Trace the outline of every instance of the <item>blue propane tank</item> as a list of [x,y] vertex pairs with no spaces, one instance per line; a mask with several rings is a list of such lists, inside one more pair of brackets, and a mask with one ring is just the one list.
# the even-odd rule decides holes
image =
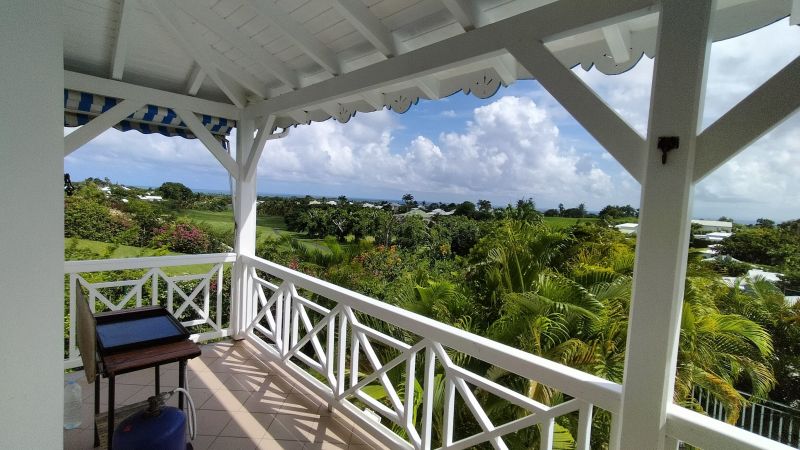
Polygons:
[[112,441],[113,450],[133,450],[148,449],[171,450],[187,450],[186,433],[186,414],[178,408],[165,406],[163,397],[159,396],[149,397],[150,406],[145,410],[136,413],[122,421],[115,429]]

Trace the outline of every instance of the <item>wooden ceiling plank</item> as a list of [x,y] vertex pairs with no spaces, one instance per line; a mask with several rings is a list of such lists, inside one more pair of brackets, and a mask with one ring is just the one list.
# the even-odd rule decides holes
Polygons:
[[188,14],[226,41],[232,44],[248,57],[256,61],[282,82],[294,89],[299,88],[298,74],[288,68],[281,60],[255,42],[245,36],[238,30],[209,8],[199,7],[191,0],[178,0],[180,7]]
[[245,4],[247,4],[254,8],[258,13],[270,21],[273,25],[277,27],[299,47],[305,53],[332,75],[336,75],[341,73],[340,63],[334,53],[315,37],[308,32],[288,14],[271,0],[245,0]]
[[223,92],[237,107],[242,108],[246,105],[246,99],[233,89],[233,87],[219,76],[218,69],[214,63],[210,61],[208,54],[197,46],[195,41],[189,37],[189,32],[185,28],[178,18],[173,3],[169,1],[155,1],[145,0],[149,5],[154,15],[158,18],[161,23],[176,39],[183,48],[206,73]]
[[465,0],[441,0],[447,10],[455,17],[457,21],[465,31],[470,31],[478,26],[477,10],[476,12],[473,2]]
[[376,16],[373,15],[361,0],[332,0],[335,8],[356,30],[383,54],[388,57],[394,56],[398,53],[394,38],[391,33]]

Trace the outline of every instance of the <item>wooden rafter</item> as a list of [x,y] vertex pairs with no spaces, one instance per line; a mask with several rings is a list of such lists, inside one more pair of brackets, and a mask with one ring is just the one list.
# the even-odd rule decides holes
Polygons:
[[645,140],[634,130],[589,87],[552,55],[541,42],[526,41],[508,49],[511,53],[542,85],[634,178],[640,181],[643,176],[645,152]]
[[178,107],[213,116],[221,117],[232,120],[237,120],[239,116],[239,109],[232,105],[227,103],[213,101],[122,82],[64,70],[64,88],[89,93],[110,97],[128,99],[140,101],[144,104],[150,104],[170,108]]
[[212,154],[223,166],[234,179],[239,179],[240,175],[239,167],[236,162],[225,150],[220,143],[202,123],[192,111],[176,107],[175,111],[182,120]]
[[178,4],[186,13],[234,46],[249,58],[257,62],[265,69],[291,88],[295,89],[299,87],[298,74],[286,67],[282,61],[271,53],[244,35],[231,24],[211,10],[202,6],[191,0],[178,0]]
[[340,64],[335,54],[327,47],[295,20],[272,0],[245,0],[245,4],[247,4],[254,8],[258,13],[279,29],[301,49],[305,53],[332,75],[336,75],[341,73]]
[[128,48],[128,43],[131,33],[131,22],[136,13],[134,6],[136,0],[122,0],[120,10],[119,22],[116,40],[114,45],[112,58],[111,77],[118,80],[122,79]]
[[242,94],[221,77],[218,71],[219,68],[212,62],[207,53],[200,48],[195,41],[187,37],[188,32],[178,18],[176,13],[174,4],[170,0],[158,1],[144,0],[147,1],[153,12],[161,23],[176,39],[179,44],[195,61],[203,70],[236,106],[241,108],[245,106],[246,100]]
[[464,30],[467,31],[474,29],[478,26],[478,15],[473,1],[467,0],[442,0],[442,2],[448,11],[453,15]]
[[245,114],[250,117],[259,117],[267,114],[284,113],[299,110],[305,110],[328,101],[334,101],[349,95],[358,95],[366,91],[378,91],[394,83],[408,81],[462,64],[492,56],[500,56],[507,53],[505,48],[517,42],[540,41],[555,34],[601,22],[606,22],[623,15],[628,19],[652,12],[655,0],[620,0],[613,2],[586,3],[580,0],[561,0],[516,16],[478,28],[469,33],[464,33],[365,67],[265,101],[255,103],[245,108]]
[[363,36],[385,56],[389,57],[398,54],[397,46],[394,38],[391,33],[377,17],[371,13],[361,0],[332,0],[333,4],[341,15]]
[[694,168],[694,181],[699,181],[784,120],[800,108],[800,91],[797,87],[797,82],[800,78],[800,57],[797,57],[701,133],[698,137],[698,146]]
[[186,92],[190,95],[196,95],[200,88],[206,76],[205,72],[203,70],[199,65],[195,64],[189,77],[186,84]]

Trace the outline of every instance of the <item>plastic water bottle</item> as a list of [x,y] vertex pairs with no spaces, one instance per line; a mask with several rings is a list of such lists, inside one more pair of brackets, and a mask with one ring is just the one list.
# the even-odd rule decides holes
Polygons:
[[81,425],[82,391],[81,387],[75,380],[69,380],[65,386],[64,391],[64,429],[73,429],[77,428]]

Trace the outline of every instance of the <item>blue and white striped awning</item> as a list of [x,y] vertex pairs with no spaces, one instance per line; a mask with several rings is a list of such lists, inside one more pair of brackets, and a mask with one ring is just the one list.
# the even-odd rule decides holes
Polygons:
[[[157,133],[167,136],[178,136],[190,139],[197,138],[172,109],[151,105],[146,105],[113,127],[119,130],[124,131],[135,130],[145,134]],[[120,100],[115,98],[64,89],[64,127],[76,127],[87,123],[94,118],[116,105]],[[235,121],[201,114],[200,119],[204,126],[219,140],[224,140],[236,125]]]

